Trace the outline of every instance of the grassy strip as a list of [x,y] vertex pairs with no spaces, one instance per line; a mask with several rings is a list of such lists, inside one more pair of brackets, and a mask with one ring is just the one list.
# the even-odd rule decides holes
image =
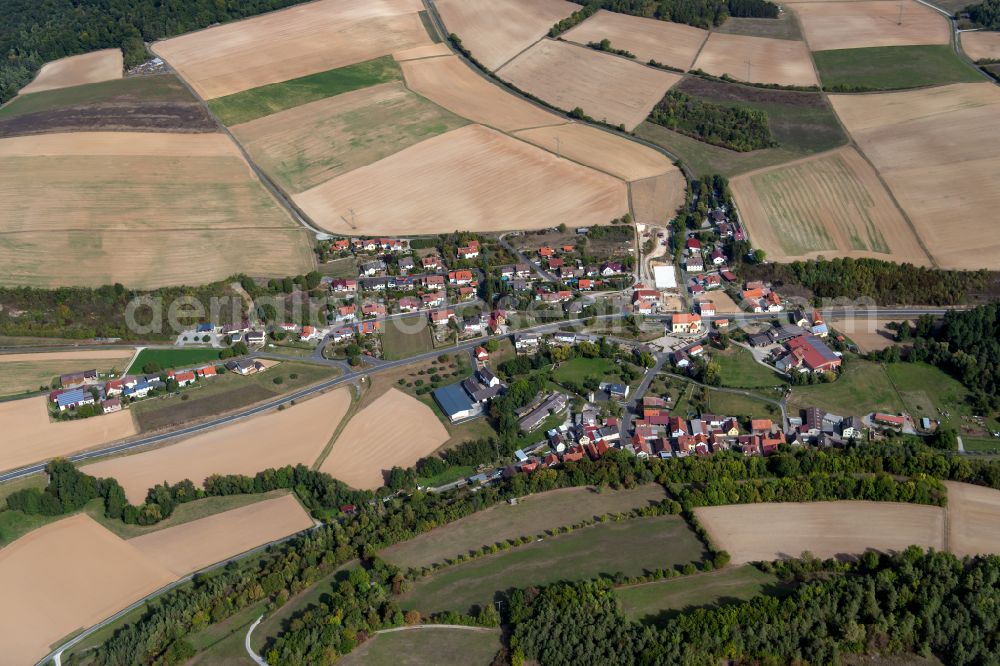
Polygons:
[[984,80],[975,70],[957,57],[950,45],[924,45],[920,46],[897,46],[821,51],[813,54],[818,73],[825,89],[834,92],[859,92],[879,90],[892,90],[961,82],[976,82]]
[[220,350],[211,348],[152,349],[148,348],[141,351],[130,366],[126,373],[136,374],[143,372],[142,368],[147,364],[152,363],[158,364],[160,369],[166,369],[219,361]]
[[213,113],[227,126],[243,123],[317,100],[391,81],[401,80],[402,76],[399,66],[391,56],[384,56],[372,60],[256,88],[210,100],[208,104]]

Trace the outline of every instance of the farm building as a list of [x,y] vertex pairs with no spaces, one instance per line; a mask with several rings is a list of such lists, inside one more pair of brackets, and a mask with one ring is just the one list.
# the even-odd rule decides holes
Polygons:
[[461,383],[454,383],[437,389],[432,393],[435,401],[450,421],[454,423],[479,416],[483,411],[483,406],[471,398]]

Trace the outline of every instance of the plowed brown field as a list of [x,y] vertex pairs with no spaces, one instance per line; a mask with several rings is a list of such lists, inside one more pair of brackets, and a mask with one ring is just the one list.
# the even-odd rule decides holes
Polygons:
[[303,402],[282,411],[273,411],[212,430],[164,447],[95,463],[81,468],[87,473],[99,477],[114,477],[120,482],[131,502],[140,503],[150,487],[166,480],[172,484],[188,478],[199,486],[211,474],[245,474],[251,476],[267,468],[299,464],[311,465],[323,450],[348,408],[351,398],[348,389],[340,389]]
[[610,12],[602,9],[582,23],[562,35],[563,39],[584,45],[607,38],[613,48],[627,50],[636,55],[638,61],[643,63],[654,60],[672,67],[684,70],[690,69],[699,50],[709,35],[707,31],[683,24]]
[[726,34],[717,32],[711,34],[693,66],[715,76],[727,75],[735,79],[757,83],[803,86],[819,85],[808,49],[804,43],[798,41]]
[[543,37],[554,24],[579,9],[579,5],[563,0],[437,0],[435,4],[448,32],[457,34],[475,58],[490,70],[495,70],[522,51]]
[[524,52],[497,72],[502,79],[558,108],[569,111],[579,107],[590,117],[632,130],[647,117],[653,106],[662,99],[667,90],[680,81],[680,75],[631,62],[625,59],[573,44],[545,39]]
[[106,49],[80,55],[70,56],[44,64],[34,80],[20,91],[21,94],[32,93],[122,78],[123,74],[123,55],[120,49]]
[[236,22],[225,24],[155,43],[153,50],[173,66],[203,98],[211,99],[268,84],[275,83],[368,60],[384,55],[432,43],[418,14],[424,8],[419,0],[319,0]]
[[799,19],[806,42],[811,50],[816,51],[884,46],[935,44],[948,44],[950,40],[950,26],[948,20],[931,8],[913,1],[893,2],[882,0],[871,0],[849,1],[788,3]]
[[626,184],[613,177],[556,157],[552,154],[480,125],[470,125],[422,142],[365,167],[361,167],[293,197],[296,203],[318,224],[334,232],[427,234],[459,229],[486,231],[551,227],[563,223],[576,227],[605,223],[627,211]]

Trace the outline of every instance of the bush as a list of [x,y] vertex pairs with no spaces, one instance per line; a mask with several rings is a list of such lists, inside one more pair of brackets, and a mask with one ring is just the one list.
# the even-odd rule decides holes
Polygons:
[[272,380],[274,384],[278,385],[282,384],[284,380],[281,376],[276,376]]

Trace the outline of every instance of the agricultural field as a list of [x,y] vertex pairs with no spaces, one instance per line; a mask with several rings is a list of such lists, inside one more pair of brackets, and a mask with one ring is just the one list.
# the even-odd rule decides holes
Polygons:
[[788,4],[798,19],[807,44],[813,52],[835,49],[848,49],[872,47],[931,44],[948,44],[950,40],[950,26],[947,19],[933,9],[914,1],[890,2],[879,0],[854,0],[822,2],[796,2]]
[[314,523],[293,494],[287,494],[277,498],[258,502],[130,539],[128,543],[136,548],[147,557],[178,577],[185,575],[252,549],[311,527]]
[[504,131],[508,131],[566,123],[565,119],[505,91],[473,70],[456,56],[451,56],[401,62],[401,67],[408,88],[451,112],[475,122]]
[[30,664],[44,657],[52,644],[83,627],[88,627],[173,580],[173,574],[85,515],[79,514],[39,528],[0,551],[0,583],[5,591],[0,601],[0,619],[5,629],[0,635],[0,649],[9,663]]
[[647,624],[661,624],[673,614],[694,608],[712,608],[747,600],[760,594],[772,594],[782,590],[775,575],[764,573],[752,566],[746,565],[678,579],[670,579],[619,588],[613,592],[618,599],[627,618]]
[[432,43],[419,14],[423,7],[419,0],[379,0],[375,2],[349,3],[338,0],[318,0],[236,22],[220,25],[158,42],[151,49],[170,64],[204,99],[212,99],[255,88],[366,61],[398,51]]
[[251,154],[255,162],[288,191],[301,192],[360,166],[370,164],[426,139],[466,125],[467,121],[410,92],[400,83],[385,83],[309,103],[233,127],[233,133]]
[[89,369],[95,369],[102,373],[115,369],[121,370],[134,351],[129,348],[113,348],[113,349],[90,351],[0,354],[0,396],[38,390],[42,386],[50,386],[53,379],[62,374]]
[[448,432],[428,405],[393,387],[352,417],[335,441],[329,454],[319,469],[357,489],[377,489],[385,484],[384,474],[396,465],[405,468],[415,464],[418,459],[431,454],[449,439]]
[[876,320],[859,317],[855,319],[837,320],[837,331],[845,335],[856,344],[861,353],[869,353],[873,351],[879,351],[895,343],[895,331],[888,328],[886,324],[893,323],[887,320]]
[[1000,491],[964,483],[945,482],[948,492],[948,549],[958,557],[1000,553]]
[[144,348],[137,354],[135,359],[127,369],[126,374],[133,374],[142,373],[145,366],[151,364],[158,366],[163,370],[193,366],[213,362],[220,364],[220,350],[212,348]]
[[647,117],[654,105],[661,100],[665,92],[681,80],[680,74],[655,69],[585,47],[563,42],[546,39],[539,42],[496,72],[500,78],[558,108],[569,111],[579,107],[587,115],[597,120],[632,130]]
[[775,39],[802,40],[802,34],[797,20],[791,11],[782,11],[777,19],[765,18],[747,18],[729,17],[722,25],[715,28],[714,32],[726,34],[742,35]]
[[390,563],[403,568],[422,568],[482,547],[510,539],[541,534],[547,530],[565,526],[606,514],[623,513],[661,501],[666,497],[663,487],[657,484],[648,484],[625,490],[597,490],[588,486],[555,490],[520,498],[516,505],[500,504],[468,517],[448,524],[387,548],[379,553],[380,557]]
[[117,132],[85,132],[0,139],[0,232],[0,283],[36,286],[95,286],[120,282],[135,288],[211,282],[247,269],[242,253],[219,248],[268,247],[255,255],[254,270],[267,275],[285,275],[310,269],[315,264],[308,235],[297,225],[258,182],[232,142],[222,134],[193,134]]
[[375,59],[251,89],[211,100],[208,105],[226,126],[238,125],[316,101],[381,84],[401,80],[401,72],[398,64],[392,57],[384,56]]
[[1000,167],[1000,133],[995,132],[995,122],[1000,106],[1000,87],[984,82],[973,84],[958,84],[921,90],[870,95],[831,95],[831,102],[847,129],[883,178],[913,223],[919,236],[941,268],[966,269],[1000,269],[1000,241],[991,236],[966,232],[969,220],[980,219],[984,211],[1000,210],[1000,189],[994,187],[995,175]]
[[885,551],[900,551],[913,544],[927,548],[944,549],[945,509],[933,506],[882,502],[854,501],[800,503],[771,503],[701,507],[694,510],[698,520],[708,533],[716,546],[729,552],[735,565],[755,561],[798,557],[807,550],[819,558],[856,556],[870,549]]
[[57,457],[61,457],[131,437],[138,432],[130,413],[126,410],[106,415],[63,422],[49,421],[47,395],[31,398],[0,403],[0,421],[4,426],[4,440],[0,447],[0,470],[9,470]]
[[705,555],[704,548],[684,520],[677,516],[662,516],[602,523],[538,541],[446,568],[428,577],[418,580],[399,602],[404,609],[414,608],[426,613],[448,610],[466,612],[473,606],[491,603],[496,592],[514,587],[538,586],[569,579],[587,579],[620,572],[626,575],[637,575],[660,568],[667,569],[700,561]]
[[[564,223],[575,226],[598,225],[623,214],[627,209],[626,185],[614,177],[583,167],[479,125],[471,125],[426,140],[372,164],[354,170],[293,197],[296,203],[318,224],[333,232],[427,234],[446,229],[467,229],[480,232],[516,228],[542,228]],[[490,155],[490,161],[483,160],[482,155]]]
[[[610,174],[627,181],[632,181],[667,174],[681,174],[668,157],[653,149],[603,130],[584,124],[574,122],[558,126],[533,128],[514,132],[514,136],[518,137],[567,159]],[[682,190],[678,195],[684,197]]]
[[822,256],[843,256],[892,258],[920,265],[931,263],[910,227],[871,167],[853,147],[847,147],[789,164],[739,176],[732,181],[733,192],[754,245],[765,249],[772,260],[785,261]]
[[108,81],[19,96],[0,109],[0,137],[6,137],[54,132],[97,131],[212,132],[217,130],[216,122],[175,76],[167,73]]
[[401,62],[410,60],[414,60],[453,55],[451,48],[445,43],[441,42],[412,48],[394,52],[392,56],[397,62]]
[[698,55],[693,67],[715,76],[727,75],[734,79],[756,83],[796,86],[814,86],[818,84],[808,49],[804,43],[797,41],[720,33],[712,33]]
[[577,4],[561,0],[437,0],[434,4],[448,33],[456,34],[473,56],[489,70],[496,70],[546,35],[553,25],[580,8]]
[[684,202],[686,186],[686,180],[680,169],[676,169],[666,174],[633,181],[629,184],[630,196],[636,222],[640,224],[653,225],[665,225],[675,214]]
[[397,360],[433,350],[434,346],[430,327],[425,314],[421,313],[415,315],[385,322],[382,332],[382,341],[383,357],[387,360]]
[[609,39],[612,48],[623,49],[635,54],[637,61],[643,63],[653,60],[673,68],[686,71],[691,68],[696,56],[709,36],[707,31],[684,24],[611,12],[601,9],[592,16],[562,35],[562,39],[585,46],[589,43]]
[[123,55],[120,49],[105,49],[79,55],[63,58],[44,64],[35,79],[20,91],[22,95],[123,78]]
[[1000,32],[986,31],[977,31],[975,32],[962,32],[960,38],[961,46],[964,52],[974,61],[985,60],[993,60],[1000,59]]
[[[324,449],[350,405],[351,397],[348,389],[338,389],[279,411],[272,411],[199,434],[171,445],[93,463],[82,468],[85,473],[100,477],[115,477],[123,487],[129,500],[139,504],[153,485],[164,482],[175,483],[188,478],[199,486],[210,474],[243,474],[251,476],[264,469],[299,464],[311,465]],[[105,416],[90,420],[96,421],[109,418]],[[288,432],[295,432],[295,437],[289,437]]]
[[844,49],[821,51],[813,55],[824,89],[835,91],[874,90],[893,90],[954,83],[983,81],[982,75],[958,57],[949,45],[924,45],[920,46],[896,46],[856,49]]
[[793,387],[788,400],[790,408],[802,410],[812,406],[843,416],[859,416],[875,411],[894,413],[902,412],[903,406],[882,365],[856,357],[848,356],[838,379],[832,383]]
[[455,626],[442,628],[426,628],[414,627],[386,633],[381,633],[371,638],[338,661],[342,666],[421,666],[432,663],[438,666],[485,666],[491,662],[501,648],[499,629],[490,629]]

